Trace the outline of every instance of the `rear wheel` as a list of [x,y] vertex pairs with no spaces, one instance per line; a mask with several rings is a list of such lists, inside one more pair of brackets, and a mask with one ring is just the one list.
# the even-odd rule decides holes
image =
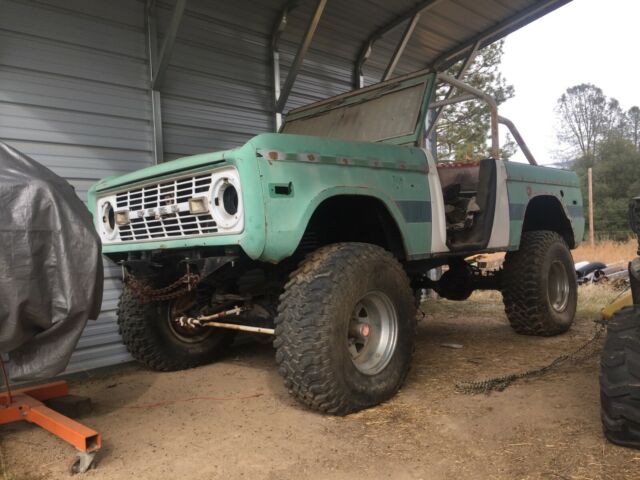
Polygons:
[[615,314],[608,324],[607,336],[601,356],[600,390],[601,406],[601,415],[604,434],[611,442],[624,446],[635,448],[640,448],[640,306],[633,306],[624,308]]
[[181,326],[176,320],[190,308],[194,298],[187,296],[168,301],[144,303],[125,285],[120,299],[118,313],[119,331],[128,350],[137,361],[154,370],[167,371],[186,369],[208,363],[223,354],[233,341],[234,332],[225,330],[206,327],[190,328]]
[[343,415],[386,401],[398,391],[408,371],[414,346],[415,314],[415,300],[407,277],[402,267],[391,254],[372,244],[344,243],[324,247],[311,254],[291,276],[282,296],[276,320],[276,358],[286,385],[292,395],[312,409],[338,415]]
[[539,231],[523,232],[519,250],[507,253],[504,264],[502,293],[506,314],[511,325],[517,333],[529,335],[550,336],[565,332],[570,328],[574,320],[577,304],[577,283],[572,256],[563,238],[554,231]]

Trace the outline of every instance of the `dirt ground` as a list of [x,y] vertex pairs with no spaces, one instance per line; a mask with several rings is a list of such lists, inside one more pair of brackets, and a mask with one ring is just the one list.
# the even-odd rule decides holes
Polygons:
[[[538,379],[518,382],[502,392],[471,396],[456,392],[453,381],[480,378],[538,366],[576,347],[591,336],[595,312],[583,309],[570,333],[554,338],[537,338],[515,335],[508,326],[495,296],[476,297],[463,304],[441,301],[422,305],[427,314],[420,322],[413,368],[402,391],[390,403],[343,418],[325,416],[304,410],[288,395],[277,372],[272,348],[268,345],[241,344],[219,363],[184,372],[156,374],[132,365],[73,381],[73,393],[92,396],[95,411],[82,420],[102,433],[104,445],[97,468],[86,474],[86,479],[342,479],[627,479],[640,478],[640,452],[613,446],[602,438],[599,416],[597,357]],[[0,426],[1,480],[66,478],[73,450],[41,430],[25,425]],[[462,349],[443,348],[444,343],[462,344]]]

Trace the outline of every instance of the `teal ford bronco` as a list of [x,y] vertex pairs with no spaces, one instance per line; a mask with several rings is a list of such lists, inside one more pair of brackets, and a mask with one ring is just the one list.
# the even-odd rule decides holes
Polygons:
[[[124,286],[117,315],[122,338],[134,358],[156,370],[177,370],[201,365],[221,355],[239,331],[273,336],[279,370],[290,393],[314,410],[342,415],[382,402],[397,393],[409,369],[413,350],[419,292],[428,287],[447,299],[466,300],[475,289],[501,290],[507,316],[516,333],[549,336],[567,331],[573,322],[578,295],[571,251],[584,236],[583,202],[575,173],[498,159],[498,122],[507,125],[520,138],[510,121],[498,116],[493,99],[449,76],[420,71],[290,111],[279,133],[260,134],[236,149],[186,157],[99,182],[91,188],[89,201],[103,244],[103,254],[123,266]],[[467,93],[454,98],[476,96],[491,105],[491,157],[474,163],[436,162],[430,149],[422,149],[427,112],[449,102],[433,100],[436,82],[446,82]],[[507,251],[502,269],[483,272],[464,259],[477,253]],[[437,281],[429,272],[441,266],[445,272]]]

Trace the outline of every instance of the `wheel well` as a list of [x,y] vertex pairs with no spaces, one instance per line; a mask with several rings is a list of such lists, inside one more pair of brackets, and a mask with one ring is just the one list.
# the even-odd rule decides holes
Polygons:
[[384,203],[377,198],[357,195],[340,195],[326,199],[317,207],[310,220],[300,243],[299,250],[307,251],[321,246],[339,242],[358,242],[374,244],[384,248],[392,253],[399,259],[405,259],[405,252],[401,234],[397,224]]
[[545,230],[555,231],[563,237],[570,248],[575,248],[575,240],[570,221],[567,216],[561,203],[556,197],[548,195],[534,197],[529,201],[525,215],[522,231]]

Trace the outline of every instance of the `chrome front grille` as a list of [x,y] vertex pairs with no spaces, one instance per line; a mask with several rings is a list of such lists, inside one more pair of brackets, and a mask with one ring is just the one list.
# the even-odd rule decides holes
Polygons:
[[213,180],[213,173],[208,173],[151,184],[115,194],[115,208],[117,212],[125,211],[129,213],[130,224],[119,226],[119,241],[126,241],[147,240],[208,234],[219,232],[211,211],[195,215],[189,212],[189,199],[196,197],[205,197],[210,201],[210,193]]

